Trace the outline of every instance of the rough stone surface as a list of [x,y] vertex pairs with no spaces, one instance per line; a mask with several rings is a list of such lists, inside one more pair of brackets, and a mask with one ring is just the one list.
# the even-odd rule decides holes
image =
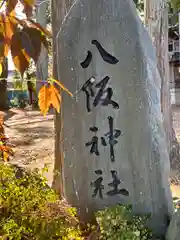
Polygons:
[[[67,94],[63,92],[63,100],[62,113],[64,121],[61,142],[64,147],[64,179],[66,195],[70,203],[79,208],[81,217],[85,220],[92,212],[117,203],[132,203],[135,212],[151,212],[154,231],[161,233],[165,230],[167,223],[166,221],[172,212],[172,202],[168,179],[170,169],[160,107],[160,79],[157,69],[155,53],[149,36],[137,15],[135,7],[131,0],[90,0],[80,0],[74,2],[61,27],[57,36],[58,46],[56,51],[58,56],[58,76],[62,83],[74,94],[74,98],[70,98]],[[118,110],[111,105],[103,106],[103,101],[107,95],[106,90],[102,91],[103,96],[96,106],[92,105],[100,90],[97,85],[106,75],[110,78],[105,88],[112,88],[113,94],[111,99],[120,105]],[[105,135],[109,130],[109,115],[113,118],[114,129],[119,130],[123,133],[114,140],[118,141],[114,146],[115,162],[110,161],[110,144],[114,142],[109,140],[109,135]],[[115,64],[110,64],[105,61],[111,57],[108,55],[104,61],[93,40],[98,41],[104,49],[119,61]],[[94,96],[90,96],[91,111],[87,112],[87,99],[86,92],[81,89],[90,77]],[[112,171],[116,171],[118,178],[121,182],[117,189],[124,189],[129,192],[129,196],[118,194],[111,197],[113,187],[110,183],[119,183]],[[99,155],[89,153],[92,145],[88,144],[93,138],[94,142],[98,139]],[[102,188],[102,199],[99,193],[93,198],[96,183],[92,184],[97,179]],[[82,68],[81,64],[87,56],[90,50],[87,63],[88,68]],[[102,136],[105,140],[107,145],[103,145]],[[87,87],[87,93],[93,94]],[[120,132],[114,130],[113,135]]]
[[170,224],[168,228],[167,234],[166,236],[166,240],[179,240],[180,238],[180,211],[178,210],[172,217]]

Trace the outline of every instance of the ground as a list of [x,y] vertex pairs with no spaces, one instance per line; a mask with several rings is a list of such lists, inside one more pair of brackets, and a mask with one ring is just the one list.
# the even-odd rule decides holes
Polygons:
[[[30,168],[31,169],[37,168],[39,169],[43,168],[44,164],[47,164],[49,169],[48,173],[46,175],[48,182],[51,185],[53,178],[54,156],[54,133],[53,114],[49,114],[45,117],[40,114],[39,111],[31,110],[10,109],[10,110],[6,112],[5,121],[5,133],[9,135],[11,144],[15,146],[15,154],[11,161],[13,164],[17,164],[21,166]],[[174,179],[174,184],[171,184],[171,188],[174,196],[180,197],[180,158],[178,158],[176,162],[175,158],[171,164],[171,178]],[[180,143],[180,107],[173,107],[173,125],[177,139]]]
[[36,168],[43,169],[44,164],[48,164],[49,170],[46,176],[48,180],[49,184],[51,184],[53,178],[54,150],[54,132],[53,115],[49,114],[45,117],[40,114],[39,111],[31,110],[10,109],[5,117],[5,133],[9,135],[10,143],[15,146],[15,154],[11,161],[14,164],[18,164],[18,165],[27,167],[32,169]]

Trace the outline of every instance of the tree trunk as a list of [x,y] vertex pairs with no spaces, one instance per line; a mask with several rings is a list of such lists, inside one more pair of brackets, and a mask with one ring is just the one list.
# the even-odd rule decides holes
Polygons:
[[[37,63],[37,67],[36,80],[37,78],[36,87],[36,93],[38,94],[39,91],[42,85],[41,82],[42,80],[46,80],[48,77],[48,53],[44,46],[42,46],[41,54],[40,55]],[[46,12],[48,5],[48,1],[40,0],[38,0],[37,3],[38,4],[37,7],[36,19],[39,24],[41,24],[41,26],[46,27],[47,25],[47,17]]]
[[[65,195],[64,190],[64,186],[63,181],[64,183],[63,168],[63,153],[62,138],[63,140],[62,131],[62,118],[61,113],[59,114],[56,113],[55,120],[55,156],[54,173],[54,177],[52,186],[62,197]],[[57,0],[53,0],[51,4],[52,4],[51,8],[52,14],[52,22],[53,42],[53,74],[56,80],[58,76],[57,71],[57,57],[56,53],[57,45],[56,38],[60,29],[63,20],[71,6],[73,0],[60,0],[62,1]]]
[[170,154],[172,143],[172,117],[170,97],[169,73],[169,69],[168,46],[168,0],[145,0],[145,23],[148,29],[149,33],[152,38],[153,43],[156,49],[157,61],[159,71],[161,78],[162,83],[161,84],[161,107],[164,119],[164,125],[167,139],[168,150]]
[[9,109],[8,108],[8,103],[7,86],[7,80],[6,80],[8,76],[8,62],[7,58],[4,58],[4,60],[2,64],[2,73],[0,77],[1,78],[0,83],[0,109],[1,111]]

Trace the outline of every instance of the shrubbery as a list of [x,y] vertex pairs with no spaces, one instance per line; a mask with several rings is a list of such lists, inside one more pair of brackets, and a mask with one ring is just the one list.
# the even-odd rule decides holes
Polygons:
[[0,233],[1,239],[11,239],[15,240],[28,239],[40,240],[63,239],[63,240],[70,239],[81,239],[77,218],[75,218],[75,210],[71,208],[65,203],[59,201],[54,191],[47,186],[44,178],[36,172],[30,173],[25,172],[21,169],[1,164],[0,167]]
[[[27,239],[36,240],[51,240],[55,239],[70,240],[77,240],[86,239],[82,236],[86,234],[80,230],[80,225],[76,217],[76,213],[75,209],[70,207],[65,201],[60,201],[54,191],[47,186],[45,178],[40,174],[35,171],[30,173],[25,171],[21,168],[0,164],[0,239],[7,240],[23,240]],[[145,218],[131,216],[131,209],[124,206],[117,206],[97,213],[96,218],[99,225],[98,231],[94,231],[93,238],[87,238],[90,240],[100,239],[101,240],[140,240],[151,239],[151,234],[144,226]]]
[[133,216],[131,211],[131,207],[118,205],[120,206],[118,206],[110,208],[108,208],[106,210],[98,212],[96,216],[97,221],[100,227],[100,235],[99,239],[104,240],[131,240],[129,239],[136,240],[149,240],[152,238],[152,234],[150,230],[146,228],[144,224],[145,224],[148,218],[148,215],[147,217],[143,216]]

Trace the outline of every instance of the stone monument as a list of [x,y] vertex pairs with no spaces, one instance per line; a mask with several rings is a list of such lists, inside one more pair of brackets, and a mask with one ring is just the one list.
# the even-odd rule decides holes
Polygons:
[[158,233],[165,232],[168,218],[172,212],[172,202],[168,179],[170,168],[163,125],[160,103],[160,88],[161,82],[157,69],[155,53],[150,38],[137,14],[133,1],[129,0],[76,0],[70,9],[61,26],[57,36],[58,78],[74,95],[73,100],[64,92],[63,97],[62,113],[63,119],[63,138],[60,144],[63,144],[64,154],[64,180],[66,197],[70,203],[78,208],[82,219],[87,219],[95,211],[116,204],[132,204],[135,213],[152,213],[152,228]]

